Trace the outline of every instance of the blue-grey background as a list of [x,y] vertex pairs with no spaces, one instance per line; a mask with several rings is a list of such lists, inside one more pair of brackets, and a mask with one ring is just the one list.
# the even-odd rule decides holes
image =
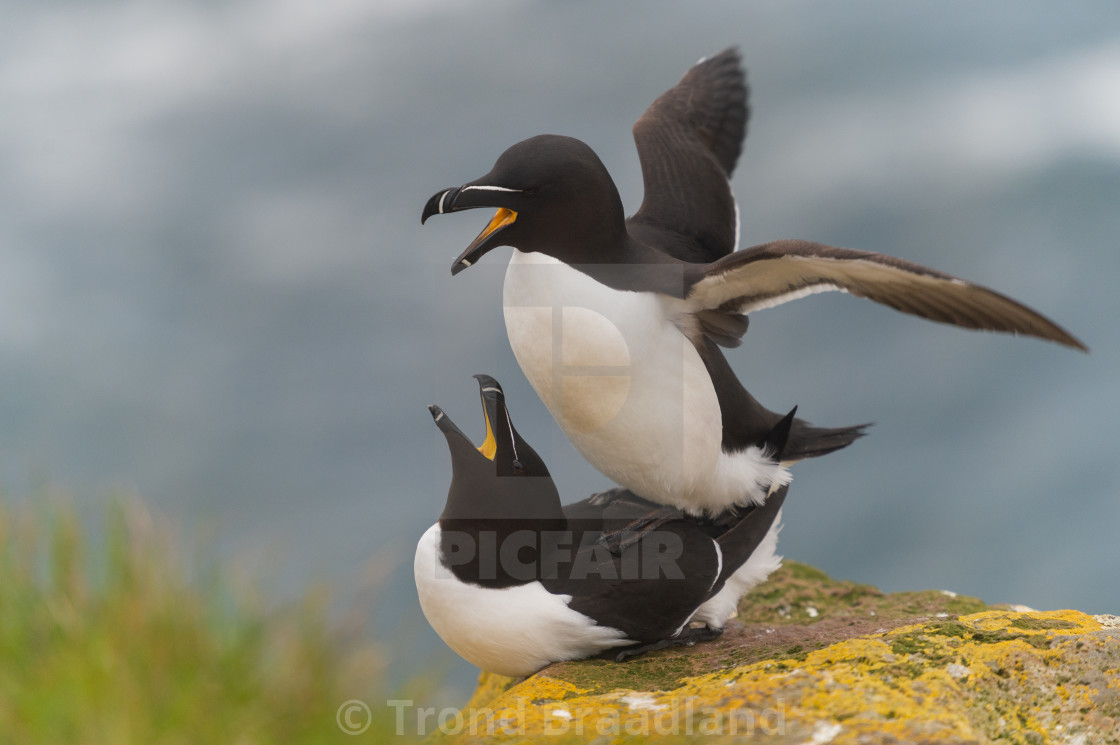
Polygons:
[[[487,219],[478,212],[418,223],[427,196],[485,173],[503,148],[534,133],[556,132],[587,140],[613,173],[630,212],[641,202],[641,180],[629,127],[646,106],[701,56],[739,44],[749,71],[753,111],[747,145],[735,177],[745,245],[790,236],[891,253],[993,286],[1051,315],[1093,347],[1089,356],[1036,341],[972,333],[930,324],[842,295],[818,296],[754,315],[745,345],[729,354],[748,387],[774,410],[793,407],[822,426],[877,421],[869,437],[842,453],[797,466],[780,547],[784,554],[886,590],[938,588],[1041,608],[1120,612],[1120,459],[1117,454],[1120,191],[1120,4],[1101,2],[650,2],[584,3],[240,0],[206,3],[0,3],[0,482],[8,499],[33,497],[44,480],[68,493],[92,518],[115,493],[138,491],[191,534],[202,530],[230,560],[261,568],[286,594],[326,578],[345,596],[373,567],[383,570],[372,632],[398,652],[394,675],[405,676],[423,659],[452,658],[423,623],[409,576],[413,542],[442,508],[450,462],[424,405],[437,402],[470,431],[482,432],[472,372],[490,372],[504,383],[519,428],[547,460],[568,499],[581,498],[607,484],[574,453],[520,374],[503,334],[499,290],[508,248],[452,280],[449,264]],[[452,681],[467,686],[472,668],[454,660]]]

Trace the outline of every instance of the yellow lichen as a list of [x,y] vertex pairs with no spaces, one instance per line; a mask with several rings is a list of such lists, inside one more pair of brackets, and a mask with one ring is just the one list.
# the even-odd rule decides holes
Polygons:
[[477,686],[471,698],[464,707],[465,710],[473,710],[480,709],[488,705],[496,698],[514,685],[515,679],[487,672],[481,672]]
[[[1107,725],[1094,708],[1105,690],[1116,700],[1120,639],[1105,632],[1093,617],[1073,611],[1033,612],[986,611],[951,620],[926,622],[842,641],[806,654],[803,660],[766,660],[690,678],[671,691],[619,689],[595,692],[543,673],[501,691],[512,682],[485,678],[470,705],[480,708],[475,721],[489,722],[489,729],[462,733],[459,742],[529,741],[578,742],[602,737],[602,742],[619,742],[638,737],[675,736],[712,742],[749,735],[779,735],[831,743],[924,740],[944,742],[991,741],[1000,735],[1027,742],[1061,742]],[[1074,646],[1092,639],[1094,652],[1111,662],[1095,671],[1068,672],[1073,666],[1092,664]],[[1088,736],[1087,741],[1116,742],[1112,739]]]

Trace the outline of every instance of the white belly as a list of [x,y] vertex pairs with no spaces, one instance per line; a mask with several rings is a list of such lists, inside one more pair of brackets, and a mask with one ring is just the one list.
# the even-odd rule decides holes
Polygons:
[[773,482],[788,482],[788,472],[753,448],[731,455],[723,453],[721,414],[713,385],[699,354],[673,321],[687,312],[683,301],[660,294],[616,291],[551,257],[514,251],[504,283],[505,320],[511,347],[525,375],[576,449],[604,475],[647,499],[695,511],[717,511],[732,504],[762,501]]
[[422,610],[435,632],[460,656],[483,670],[513,677],[529,675],[553,662],[586,657],[628,642],[619,630],[595,625],[591,619],[569,607],[570,595],[551,595],[538,581],[501,590],[462,583],[439,562],[440,529],[437,522],[425,532],[418,543],[414,561],[414,576]]

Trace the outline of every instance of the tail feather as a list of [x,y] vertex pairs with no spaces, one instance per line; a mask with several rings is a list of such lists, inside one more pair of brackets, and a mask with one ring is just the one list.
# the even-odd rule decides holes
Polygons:
[[719,347],[708,338],[696,347],[711,377],[721,409],[723,433],[723,448],[729,452],[759,445],[776,446],[775,438],[784,433],[784,427],[789,426],[788,438],[779,455],[783,463],[824,455],[846,447],[864,434],[868,424],[836,428],[820,428],[800,419],[792,419],[792,426],[780,415],[764,407],[742,386]]
[[853,426],[834,428],[826,428],[816,427],[803,420],[796,419],[793,424],[787,444],[782,454],[782,461],[794,461],[829,454],[845,447],[866,434],[865,430],[873,424],[867,423]]

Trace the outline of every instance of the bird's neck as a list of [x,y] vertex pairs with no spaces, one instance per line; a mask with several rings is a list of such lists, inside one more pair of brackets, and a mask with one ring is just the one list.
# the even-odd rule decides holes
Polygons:
[[552,500],[530,499],[518,505],[506,504],[502,507],[496,502],[490,506],[500,509],[482,510],[477,499],[470,505],[453,505],[450,500],[439,520],[441,535],[441,563],[462,581],[486,587],[508,587],[540,579],[546,564],[548,547],[564,541],[564,536],[570,531],[557,497],[554,504]]

